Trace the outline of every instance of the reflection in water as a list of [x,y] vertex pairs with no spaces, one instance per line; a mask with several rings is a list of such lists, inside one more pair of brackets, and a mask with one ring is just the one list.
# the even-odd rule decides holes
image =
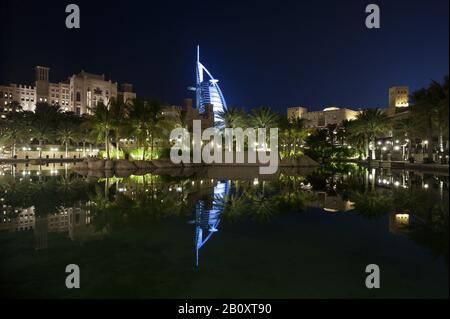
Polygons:
[[410,222],[410,214],[408,213],[395,213],[395,212],[390,214],[389,219],[389,231],[393,234],[398,235],[407,234],[409,230]]
[[225,182],[218,182],[214,188],[213,191],[212,207],[209,209],[205,207],[206,205],[204,200],[199,200],[196,205],[195,218],[195,248],[196,266],[200,265],[199,264],[199,252],[202,247],[211,237],[214,233],[218,231],[218,227],[220,222],[220,216],[223,210],[223,209],[220,203],[224,198],[227,193],[228,189],[228,184]]
[[[435,235],[448,225],[448,177],[405,171],[365,169],[352,166],[323,168],[305,176],[282,174],[276,179],[264,180],[257,179],[219,181],[194,175],[190,177],[171,177],[154,175],[132,176],[128,178],[82,178],[65,170],[56,173],[52,170],[24,170],[25,174],[10,167],[1,169],[0,185],[2,212],[0,231],[34,231],[35,249],[47,249],[47,233],[65,233],[73,241],[83,241],[99,238],[112,231],[156,221],[167,216],[189,214],[194,211],[196,266],[199,262],[199,251],[217,230],[222,219],[229,222],[247,219],[266,222],[279,213],[304,211],[309,207],[319,208],[328,213],[349,212],[353,211],[367,218],[378,218],[389,213],[389,230],[394,234],[406,234],[413,239],[414,233],[409,230]],[[440,245],[449,245],[447,240]]]
[[[292,217],[299,223],[305,222],[304,216],[320,214],[330,225],[325,231],[320,224],[313,224],[317,233],[328,232],[335,227],[343,227],[338,222],[352,216],[364,218],[352,219],[356,226],[372,230],[374,238],[379,232],[370,227],[381,224],[371,220],[381,220],[388,241],[398,238],[407,238],[413,245],[444,259],[448,264],[448,176],[433,175],[416,172],[381,169],[367,169],[351,165],[340,167],[325,167],[304,174],[284,172],[266,179],[262,177],[249,176],[227,179],[217,175],[214,170],[183,172],[172,176],[151,174],[118,178],[96,178],[78,175],[68,170],[33,170],[27,167],[25,172],[7,167],[0,170],[0,232],[17,232],[17,237],[33,233],[34,249],[41,250],[56,246],[62,235],[75,242],[107,242],[117,234],[154,233],[168,220],[194,221],[195,235],[188,226],[190,233],[179,240],[188,241],[194,237],[194,257],[190,249],[190,266],[195,259],[195,265],[199,266],[201,250],[207,242],[210,249],[218,249],[211,239],[225,223],[237,228],[242,224],[252,230],[258,229],[262,223],[275,228]],[[262,246],[276,242],[278,247],[289,245],[294,236],[280,232],[274,237],[260,239]],[[361,244],[356,240],[345,244],[359,249]],[[169,236],[181,236],[178,232]],[[316,243],[311,242],[312,250]],[[299,230],[296,236],[302,236]]]

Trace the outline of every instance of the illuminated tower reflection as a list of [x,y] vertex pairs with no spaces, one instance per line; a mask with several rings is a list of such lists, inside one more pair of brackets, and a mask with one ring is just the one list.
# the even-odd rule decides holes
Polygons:
[[199,266],[199,252],[200,250],[218,229],[218,225],[220,224],[220,218],[223,208],[220,204],[221,201],[227,193],[229,188],[227,182],[219,181],[214,188],[211,209],[207,209],[207,203],[203,200],[199,200],[196,205],[195,228],[195,248],[196,266]]

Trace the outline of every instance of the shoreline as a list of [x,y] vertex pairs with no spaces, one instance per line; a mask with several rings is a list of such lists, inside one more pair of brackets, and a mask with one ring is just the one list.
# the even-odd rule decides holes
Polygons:
[[369,168],[385,168],[416,171],[427,172],[437,173],[436,172],[449,174],[449,164],[441,164],[435,163],[431,164],[421,163],[414,163],[399,161],[386,161],[374,160],[370,161],[350,160],[338,160],[333,162],[346,163],[344,162],[354,163]]
[[[153,170],[162,169],[166,170],[171,169],[204,168],[212,168],[216,167],[229,168],[247,168],[265,166],[258,163],[214,163],[210,164],[204,163],[174,164],[168,160],[153,160],[149,161],[135,160],[107,160],[95,158],[62,158],[21,159],[1,158],[0,165],[12,165],[17,164],[36,165],[59,164],[74,164],[73,170],[101,171],[128,170]],[[425,172],[436,173],[444,173],[449,174],[449,164],[437,164],[413,163],[398,161],[386,161],[374,160],[369,162],[352,159],[332,160],[329,163],[355,163],[364,167],[371,168],[385,168]],[[297,159],[287,159],[279,160],[278,166],[281,168],[287,167],[298,168],[310,168],[325,165],[328,163],[318,163],[305,155]]]

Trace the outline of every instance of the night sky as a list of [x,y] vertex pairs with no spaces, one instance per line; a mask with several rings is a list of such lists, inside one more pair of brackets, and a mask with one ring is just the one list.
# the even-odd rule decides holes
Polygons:
[[[186,88],[194,84],[196,45],[201,45],[201,60],[218,80],[228,104],[248,109],[266,104],[284,115],[288,106],[302,105],[317,110],[330,105],[355,108],[384,107],[388,104],[388,88],[393,85],[408,85],[412,91],[428,84],[431,79],[441,80],[448,73],[449,37],[449,0],[329,1],[217,1],[77,1],[30,1],[2,0],[0,6],[0,83],[32,84],[34,80],[34,65],[50,66],[50,81],[57,82],[82,69],[94,73],[103,73],[113,81],[133,83],[138,96],[159,98],[171,104],[181,104],[184,97],[194,97]],[[365,6],[370,3],[379,4],[381,11],[381,29],[366,29],[365,24]],[[81,10],[81,29],[67,29],[65,8],[68,3],[77,3]]]

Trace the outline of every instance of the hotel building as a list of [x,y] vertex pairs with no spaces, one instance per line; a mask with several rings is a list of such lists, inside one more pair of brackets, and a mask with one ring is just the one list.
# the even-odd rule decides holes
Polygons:
[[50,68],[42,66],[35,66],[35,86],[30,86],[13,84],[7,85],[0,85],[0,113],[5,113],[13,111],[14,104],[20,104],[23,110],[28,111],[34,111],[37,102],[45,102],[54,105],[60,105],[63,111],[70,111],[80,115],[89,112],[89,108],[94,106],[101,101],[107,104],[111,98],[119,98],[126,101],[136,98],[132,85],[127,83],[121,85],[121,91],[118,90],[118,83],[110,80],[106,80],[104,74],[100,75],[89,73],[82,71],[69,77],[64,81],[56,83],[50,82],[49,74]]
[[301,118],[307,120],[305,124],[307,127],[316,128],[324,128],[330,124],[335,124],[339,125],[345,120],[354,120],[360,111],[357,111],[346,108],[328,107],[321,111],[317,111],[309,112],[306,107],[299,106],[295,107],[288,108],[288,119],[291,120],[297,118]]
[[[306,106],[297,106],[295,107],[291,107],[287,109],[287,116],[289,120],[297,118],[307,119],[306,126],[313,128],[324,128],[330,124],[334,124],[341,125],[344,120],[354,120],[361,111],[361,110],[355,110],[348,108],[327,107],[320,111],[314,111],[310,112]],[[389,89],[389,104],[387,108],[381,108],[381,111],[385,112],[389,117],[396,117],[400,115],[402,116],[407,114],[409,103],[408,98],[409,94],[409,90],[407,86],[394,86]]]

